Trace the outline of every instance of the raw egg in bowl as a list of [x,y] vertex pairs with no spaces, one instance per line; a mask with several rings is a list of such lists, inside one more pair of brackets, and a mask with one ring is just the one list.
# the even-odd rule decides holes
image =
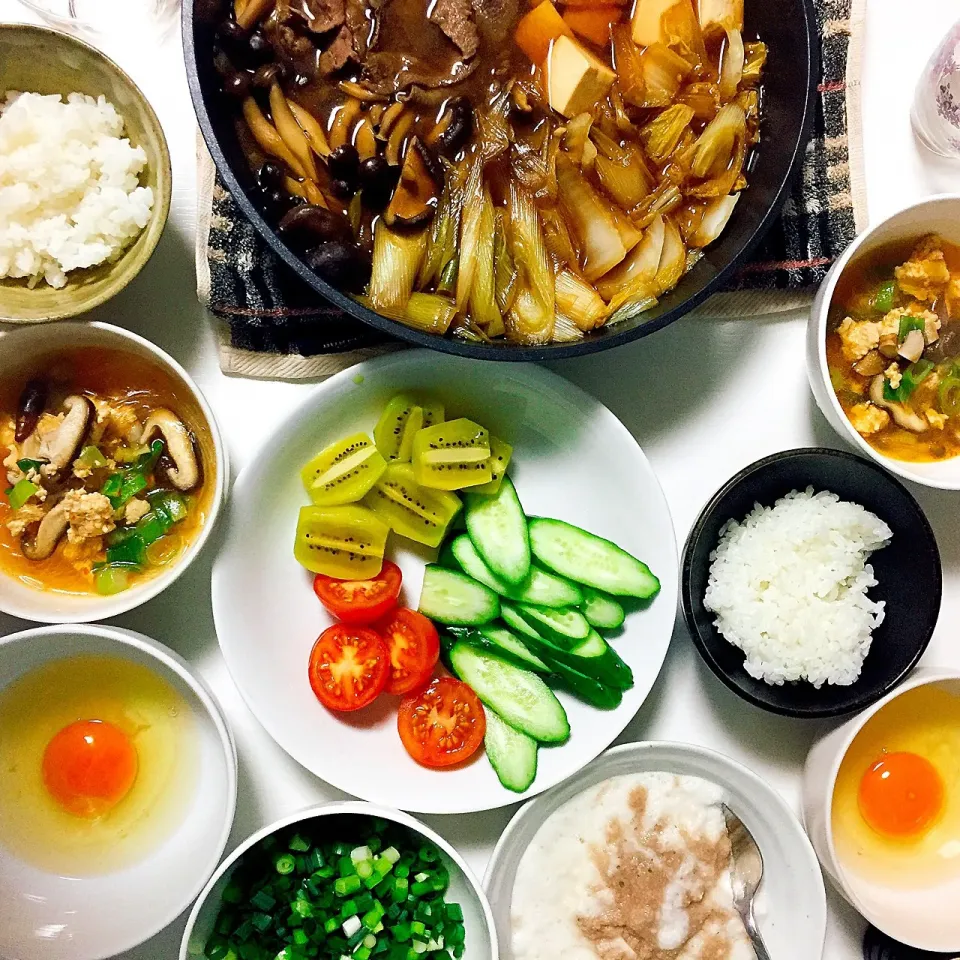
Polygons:
[[804,814],[806,825],[822,865],[842,894],[874,925],[897,940],[924,950],[950,952],[960,950],[960,835],[960,676],[920,669],[894,693],[823,738],[810,751],[804,777]]
[[149,638],[117,627],[100,626],[42,627],[0,639],[0,956],[29,960],[96,960],[131,949],[165,927],[193,900],[217,866],[232,825],[236,799],[236,757],[232,739],[217,701],[178,655]]

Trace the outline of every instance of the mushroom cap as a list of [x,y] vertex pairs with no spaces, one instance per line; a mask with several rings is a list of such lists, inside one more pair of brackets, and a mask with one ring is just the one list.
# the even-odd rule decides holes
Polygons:
[[167,456],[174,462],[174,469],[167,469],[167,476],[171,484],[181,491],[187,491],[197,486],[201,479],[200,464],[195,451],[192,436],[181,420],[168,408],[159,408],[152,412],[144,425],[142,436],[142,443],[149,444],[158,433],[165,442]]
[[21,549],[24,556],[29,560],[38,561],[46,559],[52,555],[57,545],[67,530],[68,524],[68,514],[62,501],[52,507],[42,519],[33,538],[25,536],[21,537]]

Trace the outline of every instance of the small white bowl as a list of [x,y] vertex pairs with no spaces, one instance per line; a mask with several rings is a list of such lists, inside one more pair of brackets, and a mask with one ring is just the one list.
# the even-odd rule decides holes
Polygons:
[[271,835],[291,825],[328,817],[348,815],[381,818],[406,827],[438,847],[450,876],[448,900],[459,903],[463,911],[466,935],[464,960],[499,960],[497,933],[489,903],[477,878],[458,852],[436,832],[406,813],[362,801],[339,801],[311,807],[289,815],[262,828],[242,843],[226,858],[200,895],[189,917],[182,941],[179,960],[195,960],[204,956],[204,947],[213,929],[221,904],[221,896],[239,862],[245,853]]
[[714,751],[687,743],[646,742],[622,745],[609,750],[564,784],[525,804],[512,819],[497,844],[483,880],[493,908],[504,960],[513,960],[511,937],[511,904],[516,872],[525,851],[544,822],[561,806],[590,787],[616,776],[650,772],[662,772],[698,777],[722,787],[726,802],[757,841],[764,861],[764,873],[756,904],[758,927],[771,956],[783,960],[809,960],[822,954],[826,928],[826,904],[823,880],[813,850],[796,816],[770,785],[742,765]]
[[199,775],[181,824],[160,846],[135,865],[105,875],[86,878],[64,877],[30,866],[0,847],[0,956],[24,960],[100,960],[136,947],[168,925],[192,902],[215,869],[225,848],[234,818],[237,789],[237,760],[233,739],[220,706],[206,686],[177,654],[146,636],[114,626],[41,626],[0,639],[0,691],[29,671],[51,661],[80,654],[109,655],[148,667],[177,691],[193,710],[199,754]]
[[832,826],[832,807],[835,785],[841,764],[855,738],[869,720],[893,700],[918,687],[934,684],[947,686],[955,694],[960,694],[960,673],[920,667],[891,694],[841,725],[815,743],[808,754],[803,775],[803,812],[805,825],[823,869],[841,895],[873,925],[896,940],[919,949],[937,952],[960,951],[960,918],[954,906],[960,901],[960,876],[932,891],[928,889],[907,890],[880,887],[853,880],[844,869],[836,851]]
[[131,354],[156,366],[181,387],[211,439],[215,476],[205,476],[204,484],[214,484],[207,519],[195,538],[169,568],[153,576],[134,581],[128,589],[111,596],[71,594],[33,588],[0,571],[0,611],[39,623],[80,623],[106,619],[127,612],[157,595],[177,579],[199,553],[214,527],[226,494],[229,467],[224,445],[213,413],[197,386],[180,364],[149,341],[124,329],[102,322],[84,323],[61,322],[20,328],[0,335],[0,382],[26,374],[38,358],[66,350],[88,347],[106,348]]
[[951,490],[960,490],[960,456],[937,462],[917,463],[891,458],[875,450],[852,426],[842,408],[832,385],[826,355],[826,335],[829,311],[838,280],[850,263],[889,243],[919,238],[928,234],[936,234],[953,243],[960,244],[960,193],[936,196],[907,207],[871,227],[855,239],[832,267],[818,290],[808,320],[806,350],[808,377],[817,404],[832,427],[858,449],[897,475],[929,487]]

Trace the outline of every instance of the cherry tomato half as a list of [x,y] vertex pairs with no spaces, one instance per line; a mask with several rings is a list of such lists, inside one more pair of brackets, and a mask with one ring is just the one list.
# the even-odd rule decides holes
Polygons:
[[439,658],[440,648],[438,633],[433,623],[419,612],[406,608],[397,608],[377,623],[375,628],[387,645],[390,655],[390,673],[385,690],[388,694],[404,695],[421,688],[428,682]]
[[366,628],[337,623],[323,632],[314,645],[309,661],[309,680],[314,693],[323,705],[334,711],[352,711],[370,705],[385,688],[390,669],[389,651],[378,634]]
[[413,759],[425,766],[437,768],[449,766],[467,759],[478,749],[484,738],[486,724],[484,710],[478,697],[467,685],[451,677],[442,677],[435,680],[422,691],[404,698],[401,702],[398,715],[398,730],[405,749]]
[[365,580],[342,580],[319,574],[314,579],[314,591],[325,608],[343,623],[368,625],[388,613],[396,604],[402,581],[401,569],[395,564],[385,559],[380,573],[375,577]]

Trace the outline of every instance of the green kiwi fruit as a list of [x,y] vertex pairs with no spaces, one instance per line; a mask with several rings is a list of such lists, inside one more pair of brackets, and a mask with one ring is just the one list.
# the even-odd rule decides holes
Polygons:
[[509,465],[512,453],[512,446],[496,437],[490,435],[490,442],[491,455],[490,462],[492,478],[489,482],[471,487],[469,492],[490,495],[497,493]]
[[465,418],[460,418],[420,429],[413,440],[412,459],[415,478],[420,485],[443,490],[456,490],[490,482],[492,478],[490,436],[485,428]]
[[301,475],[305,487],[314,504],[331,506],[358,501],[367,493],[386,468],[386,461],[367,435],[359,433],[337,441],[327,447],[302,468]]
[[307,506],[300,508],[294,548],[295,558],[310,571],[341,579],[360,580],[375,577],[381,570],[389,528],[370,510],[360,505],[351,504],[338,506]]
[[374,430],[374,438],[377,448],[385,459],[409,462],[413,437],[419,429],[444,421],[444,406],[430,397],[419,398],[409,393],[400,393],[392,398],[387,404]]
[[365,498],[364,503],[384,522],[397,533],[423,544],[435,547],[441,543],[453,519],[460,510],[461,502],[455,494],[433,489],[426,489],[416,482],[412,466],[408,463],[391,462]]

